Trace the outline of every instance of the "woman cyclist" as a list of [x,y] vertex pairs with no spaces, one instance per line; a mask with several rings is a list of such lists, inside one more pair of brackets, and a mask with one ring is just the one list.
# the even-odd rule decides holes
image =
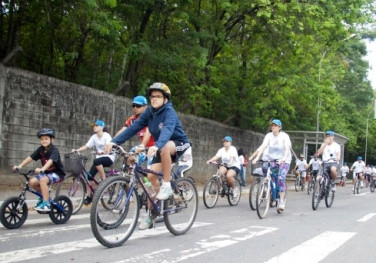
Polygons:
[[222,163],[226,165],[219,167],[221,174],[225,175],[228,182],[233,190],[233,198],[237,198],[240,193],[239,192],[238,188],[235,188],[235,181],[234,177],[240,172],[240,162],[238,156],[237,150],[232,144],[232,138],[229,136],[225,136],[222,141],[223,141],[224,147],[218,150],[215,156],[206,162],[209,163],[221,159]]
[[[265,161],[271,161],[271,168],[274,169],[278,168],[278,179],[280,190],[280,201],[277,209],[282,212],[285,208],[285,204],[284,200],[286,189],[286,184],[285,182],[287,173],[290,167],[291,159],[292,159],[291,152],[291,141],[288,134],[282,131],[282,123],[279,119],[274,119],[271,123],[271,130],[273,130],[266,135],[262,144],[256,151],[257,155],[253,161],[254,165],[258,160],[263,153],[262,160]],[[263,163],[263,171],[266,176],[268,166],[268,163]],[[278,160],[279,167],[276,162],[273,162],[273,160]]]

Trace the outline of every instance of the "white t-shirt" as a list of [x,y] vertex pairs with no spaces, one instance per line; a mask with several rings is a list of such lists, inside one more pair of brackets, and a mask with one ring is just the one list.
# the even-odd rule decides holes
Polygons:
[[358,161],[354,162],[353,166],[354,168],[354,173],[363,173],[365,169],[366,165],[365,167],[365,162],[361,160],[361,162]]
[[[262,144],[259,148],[260,151],[260,149],[265,147],[265,150],[264,150],[262,159],[263,161],[274,160],[282,161],[283,159],[286,163],[290,164],[292,159],[291,150],[291,142],[288,134],[282,131],[276,136],[271,132],[267,134],[266,135]],[[288,149],[288,153],[285,160],[285,150]]]
[[342,166],[340,170],[341,171],[341,175],[344,176],[346,176],[349,172],[349,167],[347,166]]
[[[237,151],[235,147],[234,146],[230,146],[228,150],[226,151],[225,147],[222,148],[218,150],[217,154],[216,152],[216,157],[221,159],[223,163],[227,163],[230,166],[234,166],[238,168],[240,171],[240,163]],[[233,161],[232,164],[229,164],[231,158],[232,157],[233,157]]]
[[323,162],[328,163],[330,163],[337,162],[330,159],[333,158],[336,160],[340,154],[341,151],[340,146],[339,144],[333,141],[330,145],[326,145],[326,146],[322,154],[322,158]]
[[[98,153],[103,153],[105,149],[106,144],[110,142],[111,142],[112,138],[110,134],[106,132],[105,131],[100,139],[97,134],[93,134],[90,138],[86,145],[89,148],[93,148],[94,146],[97,152]],[[111,154],[98,154],[97,153],[96,158],[103,157],[109,157],[113,162],[115,159],[115,154],[113,153],[109,153]]]
[[306,170],[306,167],[307,163],[305,159],[302,160],[298,159],[297,158],[296,163],[297,167],[299,172],[302,171]]
[[312,167],[312,170],[317,171],[320,169],[321,161],[318,157],[316,160],[313,158],[312,158],[309,163]]
[[188,147],[190,148],[187,148],[182,156],[181,155],[178,161],[178,164],[179,166],[184,165],[189,165],[187,166],[192,167],[193,163],[192,152],[192,147]]

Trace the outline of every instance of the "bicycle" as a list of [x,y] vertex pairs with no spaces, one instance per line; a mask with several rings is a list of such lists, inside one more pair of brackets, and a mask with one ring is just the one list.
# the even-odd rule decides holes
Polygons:
[[[278,174],[279,165],[277,160],[270,161],[259,161],[263,163],[267,163],[267,170],[266,175],[261,181],[257,190],[256,201],[256,210],[258,215],[260,219],[264,219],[267,215],[269,207],[277,207],[281,201],[279,197],[280,197],[280,188],[279,183]],[[286,204],[287,190],[284,196],[283,202]],[[282,214],[284,211],[277,209],[278,214]],[[270,167],[275,164],[275,167]]]
[[250,187],[249,194],[249,204],[252,211],[256,210],[256,202],[257,190],[261,181],[261,178],[264,177],[263,172],[261,167],[254,169],[252,174],[254,177],[254,179]]
[[333,203],[335,195],[335,191],[331,191],[331,184],[332,180],[330,177],[331,172],[330,171],[330,167],[325,167],[324,165],[322,175],[318,177],[314,185],[314,187],[312,197],[312,209],[316,211],[318,207],[321,200],[325,198],[325,203],[327,208],[331,207]]
[[355,194],[359,194],[360,193],[361,183],[361,179],[359,177],[361,176],[360,173],[355,173],[355,179],[353,189],[354,196]]
[[370,188],[370,191],[373,192],[375,191],[376,185],[375,175],[373,172],[370,177],[370,186],[369,184]]
[[[9,229],[16,229],[21,227],[25,222],[28,216],[28,207],[26,201],[26,192],[29,192],[41,198],[42,198],[42,194],[38,191],[34,189],[29,186],[30,175],[35,173],[34,171],[22,172],[18,169],[14,170],[26,179],[24,186],[21,193],[18,197],[10,197],[4,201],[0,208],[0,220],[3,226]],[[61,195],[49,200],[51,207],[51,211],[36,211],[40,214],[48,214],[52,222],[56,224],[64,224],[69,220],[72,213],[72,204],[69,198],[63,195]],[[51,193],[51,184],[48,189]]]
[[305,173],[305,170],[301,170],[301,172],[300,170],[298,176],[296,176],[295,185],[295,191],[298,192],[300,188],[301,191],[304,191],[304,184],[302,182],[302,175],[304,171]]
[[347,175],[347,173],[343,174],[345,175],[341,175],[341,179],[339,183],[340,186],[344,187],[346,183]]
[[[142,167],[139,159],[135,164],[134,173],[126,177],[117,176],[107,179],[99,185],[98,189],[95,191],[90,212],[90,223],[93,234],[100,244],[110,248],[119,246],[126,242],[132,234],[137,224],[140,210],[137,185],[141,186],[152,206],[150,213],[154,219],[158,216],[163,215],[165,224],[168,230],[174,235],[181,235],[186,233],[192,226],[196,218],[198,207],[198,197],[196,187],[189,178],[171,179],[171,184],[174,194],[168,199],[164,201],[158,200],[154,201],[147,191],[141,177],[151,173],[163,178],[163,174]],[[102,199],[111,207],[109,209],[102,206]],[[124,153],[126,153],[121,146],[113,146],[119,149]],[[111,191],[111,195],[107,194]]]
[[239,203],[241,195],[241,186],[240,181],[236,178],[234,178],[235,187],[235,191],[238,191],[238,194],[235,198],[232,188],[229,184],[225,176],[220,172],[219,168],[225,164],[220,164],[216,162],[210,162],[215,167],[216,171],[212,178],[209,179],[206,183],[203,190],[203,197],[204,205],[208,208],[213,208],[216,204],[218,200],[219,196],[224,197],[226,196],[230,205],[233,206],[237,205]]
[[308,182],[307,189],[307,193],[309,196],[311,192],[313,192],[315,181],[316,183],[317,178],[321,173],[321,168],[320,170],[314,171],[311,172],[312,176],[311,176],[309,181]]
[[[85,197],[87,194],[88,186],[93,194],[95,190],[91,184],[89,178],[93,178],[92,179],[96,186],[101,182],[92,177],[85,167],[85,164],[88,159],[86,156],[82,155],[78,152],[73,153],[65,154],[65,171],[71,173],[66,176],[62,182],[57,185],[56,190],[56,196],[60,195],[62,192],[71,199],[73,207],[72,215],[77,214],[81,209],[84,203]],[[123,176],[126,169],[119,170],[112,168],[106,170],[105,168],[106,178],[111,176],[118,175],[122,174]],[[126,161],[124,157],[123,158],[122,166],[126,165]]]

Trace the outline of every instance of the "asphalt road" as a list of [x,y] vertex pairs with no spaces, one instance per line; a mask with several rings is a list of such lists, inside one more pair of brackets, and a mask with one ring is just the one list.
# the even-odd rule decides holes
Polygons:
[[373,251],[376,229],[375,193],[370,193],[368,189],[362,189],[361,195],[352,195],[350,184],[345,187],[338,187],[332,208],[326,208],[323,200],[317,210],[313,211],[311,205],[311,197],[305,192],[288,191],[286,211],[281,216],[271,207],[266,219],[259,219],[255,211],[251,211],[248,201],[248,193],[243,193],[240,203],[234,207],[230,207],[226,199],[222,198],[212,210],[205,208],[201,199],[195,225],[187,234],[180,236],[170,234],[163,223],[158,223],[154,229],[140,231],[136,229],[131,238],[121,247],[109,249],[99,244],[91,232],[88,213],[89,207],[84,208],[64,225],[56,225],[51,222],[48,216],[40,215],[34,211],[30,211],[28,219],[20,229],[9,230],[0,225],[0,262],[138,262],[214,262],[318,262],[358,262],[373,261]]

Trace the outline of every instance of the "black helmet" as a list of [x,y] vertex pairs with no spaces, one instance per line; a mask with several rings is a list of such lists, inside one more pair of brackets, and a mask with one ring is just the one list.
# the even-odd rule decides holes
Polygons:
[[170,101],[171,93],[171,92],[169,88],[166,84],[157,82],[153,84],[148,88],[148,93],[150,97],[152,91],[155,90],[161,91]]
[[50,138],[55,138],[55,133],[53,129],[49,128],[42,128],[42,129],[38,131],[37,136],[39,139],[42,136],[46,135],[47,136],[52,137]]

